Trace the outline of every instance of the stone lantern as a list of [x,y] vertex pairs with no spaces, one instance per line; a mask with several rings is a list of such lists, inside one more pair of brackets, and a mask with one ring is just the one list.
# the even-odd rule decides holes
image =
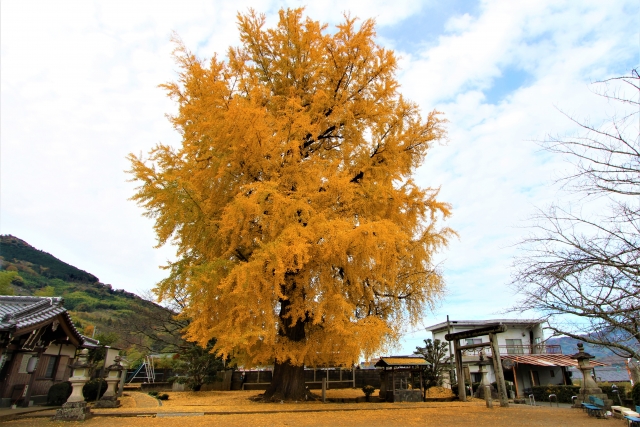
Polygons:
[[119,355],[114,358],[114,363],[107,368],[108,373],[106,379],[107,385],[107,389],[102,397],[94,406],[97,408],[112,408],[120,406],[120,402],[117,398],[116,387],[120,380],[124,367],[120,364],[121,358]]
[[484,365],[489,363],[490,362],[485,362],[485,353],[483,349],[481,349],[479,354],[478,371],[481,375],[481,386],[485,386],[490,385],[489,381],[487,376],[488,372],[484,370]]
[[583,378],[582,385],[580,389],[580,394],[575,401],[574,407],[579,408],[583,402],[588,402],[590,396],[598,397],[604,401],[606,408],[611,408],[612,401],[602,391],[598,386],[590,374],[593,368],[589,360],[596,358],[583,350],[585,346],[581,343],[577,343],[579,353],[569,356],[573,359],[577,360],[578,364],[577,368],[581,371]]
[[64,420],[73,421],[78,420],[82,421],[91,417],[90,407],[89,409],[83,395],[83,387],[89,379],[91,364],[88,363],[88,350],[83,348],[80,352],[75,362],[71,367],[73,370],[73,376],[69,378],[72,388],[72,392],[68,399],[56,413],[52,420]]
[[484,349],[481,349],[479,353],[478,369],[478,373],[481,376],[480,385],[475,393],[475,397],[487,399],[485,398],[491,398],[491,393],[490,393],[488,397],[487,395],[487,387],[489,387],[489,391],[491,391],[491,386],[488,377],[488,371],[483,368],[491,363],[486,360],[486,355]]

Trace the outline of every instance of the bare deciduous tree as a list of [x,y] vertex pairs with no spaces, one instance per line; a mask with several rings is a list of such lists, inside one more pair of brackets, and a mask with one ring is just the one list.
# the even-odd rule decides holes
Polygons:
[[[140,349],[150,352],[179,352],[186,342],[182,335],[190,320],[180,315],[184,307],[183,301],[178,294],[175,298],[164,301],[164,306],[159,306],[155,304],[141,305],[135,317],[126,315],[115,325],[120,333],[120,338],[129,345],[134,345]],[[157,299],[152,293],[143,294],[143,298],[152,303]]]
[[585,120],[570,118],[580,129],[580,133],[570,138],[549,138],[542,144],[546,150],[565,156],[576,168],[561,180],[564,189],[579,200],[579,208],[565,204],[556,204],[538,214],[531,234],[520,243],[521,255],[516,259],[512,284],[522,298],[513,311],[532,310],[543,313],[548,317],[550,327],[555,333],[569,336],[593,344],[607,347],[619,356],[640,359],[640,198],[640,142],[639,138],[640,118],[640,78],[636,69],[629,75],[597,82],[595,94],[604,98],[616,111],[604,125],[594,125]]

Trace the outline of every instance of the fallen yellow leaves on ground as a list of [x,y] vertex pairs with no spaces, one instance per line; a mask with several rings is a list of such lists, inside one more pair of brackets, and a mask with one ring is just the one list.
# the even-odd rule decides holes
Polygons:
[[119,399],[121,404],[121,408],[134,408],[136,407],[136,403],[134,399],[130,394],[124,393]]
[[237,406],[254,405],[259,403],[254,400],[262,391],[235,391],[231,392],[225,391],[208,391],[190,392],[186,391],[184,392],[168,392],[169,399],[161,402],[163,407],[190,406]]
[[[222,425],[226,427],[295,426],[333,426],[338,425],[358,427],[397,426],[417,427],[443,425],[450,426],[491,427],[542,427],[555,426],[578,427],[602,427],[603,420],[595,419],[579,410],[564,408],[534,407],[523,405],[513,405],[508,408],[495,407],[491,410],[479,403],[448,402],[450,403],[424,403],[416,405],[394,404],[360,404],[348,405],[332,404],[328,405],[290,404],[279,405],[281,409],[290,409],[292,412],[186,416],[135,418],[95,417],[83,423],[83,427],[107,427],[120,426],[143,427],[166,427],[178,425],[194,427]],[[53,427],[67,427],[80,423],[54,422],[34,418],[5,422],[6,427],[26,427],[46,425]],[[605,422],[610,427],[623,427],[627,425],[621,420],[613,419]],[[315,408],[314,412],[294,412],[297,410]],[[353,406],[367,409],[345,411]],[[324,408],[335,408],[326,412]]]
[[[355,398],[363,397],[365,396],[364,392],[360,389],[356,388],[349,388],[347,389],[332,389],[326,390],[326,397],[329,399]],[[312,393],[320,397],[322,392],[319,390],[312,390]],[[377,395],[377,393],[374,394]]]
[[[163,407],[189,406],[230,406],[263,405],[267,404],[258,401],[262,391],[235,391],[231,392],[221,391],[207,391],[203,392],[168,392],[169,400],[161,402]],[[325,392],[328,399],[339,399],[364,397],[363,390],[350,388],[351,389],[330,389]],[[321,390],[311,390],[319,399],[321,395]]]
[[426,395],[427,398],[446,398],[454,396],[450,389],[448,389],[443,387],[435,386],[437,387],[432,387],[427,390]]

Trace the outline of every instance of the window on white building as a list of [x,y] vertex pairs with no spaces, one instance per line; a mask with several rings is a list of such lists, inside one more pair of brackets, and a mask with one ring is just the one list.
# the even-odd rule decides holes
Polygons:
[[507,354],[522,354],[524,353],[521,339],[506,339],[507,350]]

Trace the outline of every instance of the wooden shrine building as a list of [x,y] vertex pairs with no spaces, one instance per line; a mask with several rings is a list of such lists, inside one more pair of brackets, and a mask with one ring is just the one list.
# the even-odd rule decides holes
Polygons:
[[26,296],[0,296],[0,407],[6,407],[15,404],[26,407],[31,402],[36,404],[45,403],[48,390],[53,384],[68,380],[71,373],[70,368],[78,348],[90,348],[98,346],[98,341],[81,335],[74,325],[67,311],[63,306],[63,298]]
[[[393,356],[391,357],[381,357],[374,367],[382,369],[381,376],[380,398],[384,399],[388,402],[421,402],[423,398],[423,379],[422,372],[425,367],[431,365],[424,359],[419,357],[401,356]],[[419,382],[419,388],[414,388],[417,379]]]

